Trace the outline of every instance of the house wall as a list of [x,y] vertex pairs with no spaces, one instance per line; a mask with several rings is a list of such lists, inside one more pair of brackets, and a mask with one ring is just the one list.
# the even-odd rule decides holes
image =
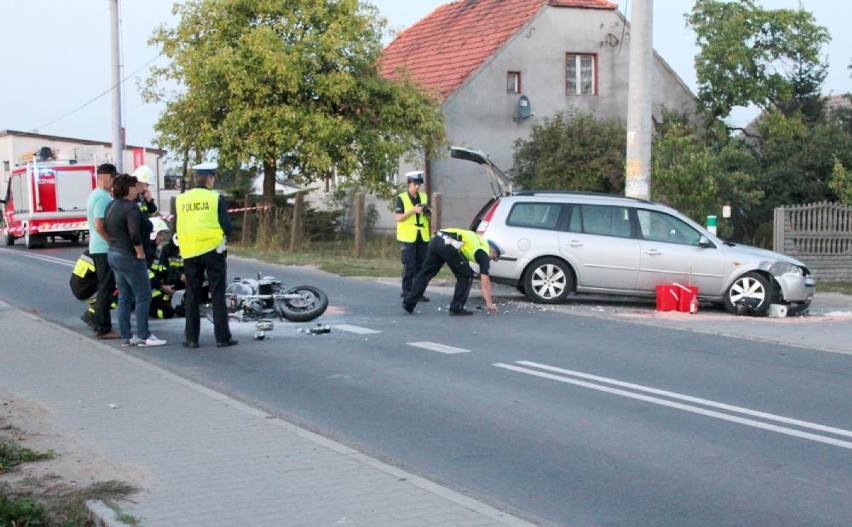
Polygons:
[[[546,7],[443,104],[447,134],[451,144],[482,150],[507,173],[513,166],[514,141],[528,138],[533,127],[560,112],[582,111],[600,118],[616,118],[626,124],[630,37],[624,18],[616,11]],[[491,194],[489,181],[476,164],[448,158],[432,160],[433,192],[441,192],[444,201],[443,226],[467,226]],[[660,120],[662,106],[683,112],[695,109],[694,95],[659,56],[655,55],[653,78],[653,106],[656,120]],[[597,54],[597,95],[565,95],[565,57],[566,53]],[[524,120],[514,119],[519,95],[506,93],[507,71],[520,71],[522,94],[529,98],[534,116]]]

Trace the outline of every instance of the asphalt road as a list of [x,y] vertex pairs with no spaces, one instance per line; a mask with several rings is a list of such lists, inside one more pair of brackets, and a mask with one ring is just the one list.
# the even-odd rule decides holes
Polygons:
[[[446,313],[447,296],[435,289],[432,303],[419,305],[413,316],[400,309],[397,285],[361,279],[344,279],[315,271],[230,259],[230,276],[272,275],[291,285],[317,285],[330,295],[330,308],[322,318],[307,324],[278,323],[265,341],[253,341],[254,328],[248,322],[231,326],[240,346],[226,349],[213,348],[212,326],[203,323],[200,350],[180,347],[183,320],[152,321],[153,331],[171,344],[162,348],[135,348],[128,352],[381,458],[531,518],[560,525],[600,525],[849,526],[852,515],[852,355],[668,328],[606,316],[582,316],[563,310],[544,310],[508,296],[497,297],[500,314],[450,318]],[[0,249],[0,299],[66,326],[87,331],[78,318],[83,309],[67,290],[72,262],[82,249],[62,247],[31,251],[17,246]],[[312,335],[297,331],[319,322],[332,326],[330,334]]]

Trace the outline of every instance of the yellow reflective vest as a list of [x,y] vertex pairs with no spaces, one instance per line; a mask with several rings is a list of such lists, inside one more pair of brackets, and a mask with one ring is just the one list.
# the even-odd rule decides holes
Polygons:
[[219,224],[218,213],[219,194],[211,190],[203,188],[197,188],[179,195],[176,200],[177,216],[176,230],[180,246],[182,258],[190,258],[204,254],[217,248],[224,239],[224,232]]
[[460,249],[461,254],[470,262],[476,262],[475,255],[477,250],[482,249],[490,258],[490,247],[486,239],[481,237],[472,231],[455,228],[443,228],[441,232],[454,233],[459,235],[464,244]]
[[[420,232],[422,241],[428,241],[430,234],[430,227],[428,215],[422,214],[413,214],[397,224],[397,241],[411,243],[416,242],[418,232]],[[405,192],[400,195],[403,205],[403,213],[413,209],[414,205],[408,192]],[[419,191],[420,205],[428,205],[428,199],[425,193]],[[418,216],[420,220],[420,226],[418,227],[417,222]]]

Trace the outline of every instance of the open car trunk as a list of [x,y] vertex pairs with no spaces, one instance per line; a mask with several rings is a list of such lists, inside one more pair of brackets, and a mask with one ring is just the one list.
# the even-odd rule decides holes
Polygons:
[[491,188],[493,196],[478,212],[471,222],[470,229],[475,231],[481,220],[499,197],[511,195],[513,191],[512,184],[507,175],[488,158],[487,154],[481,151],[469,149],[463,147],[453,146],[450,150],[451,157],[476,163],[480,165],[491,181]]

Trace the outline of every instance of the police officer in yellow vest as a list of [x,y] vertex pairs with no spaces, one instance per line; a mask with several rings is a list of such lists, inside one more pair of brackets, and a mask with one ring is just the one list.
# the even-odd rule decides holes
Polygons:
[[176,229],[182,255],[186,280],[185,347],[196,349],[199,345],[200,321],[199,305],[201,301],[205,272],[208,280],[213,313],[214,333],[217,347],[225,347],[238,344],[230,332],[225,298],[227,269],[225,243],[226,236],[230,234],[233,228],[228,212],[225,198],[212,190],[215,180],[216,163],[203,163],[192,167],[195,171],[195,188],[178,196],[176,202]]
[[497,308],[493,302],[489,274],[491,261],[497,261],[504,251],[495,241],[485,239],[472,231],[454,228],[445,228],[437,232],[429,242],[427,257],[422,269],[415,278],[410,291],[403,301],[403,308],[406,312],[411,313],[431,280],[438,273],[445,263],[449,266],[456,278],[456,284],[449,311],[451,316],[469,315],[474,314],[465,308],[475,273],[470,263],[478,264],[482,292],[488,313],[497,313]]
[[[405,298],[411,288],[414,278],[421,269],[425,261],[428,248],[428,241],[431,234],[429,217],[431,212],[426,193],[420,192],[420,188],[423,183],[423,171],[418,171],[406,173],[407,183],[407,191],[397,196],[395,205],[397,228],[397,239],[401,244],[401,260],[403,265],[402,286],[401,297]],[[428,302],[429,298],[423,297],[419,301]]]

